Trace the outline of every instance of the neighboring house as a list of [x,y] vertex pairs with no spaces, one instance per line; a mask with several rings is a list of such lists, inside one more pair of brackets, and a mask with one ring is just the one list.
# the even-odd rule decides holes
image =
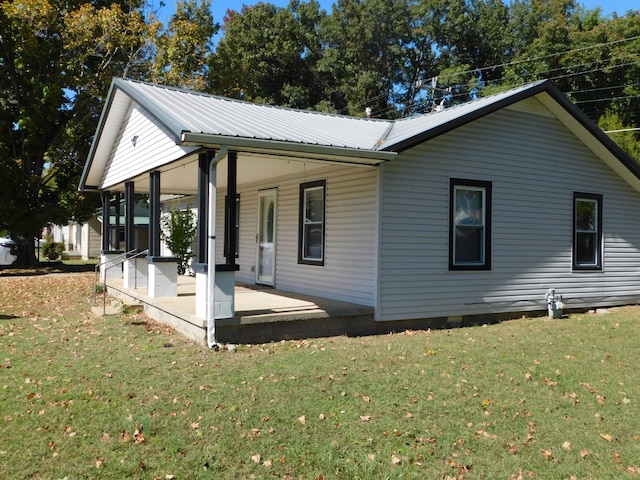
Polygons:
[[[549,81],[538,82],[438,112],[394,121],[347,117],[259,105],[166,87],[114,79],[81,182],[81,189],[101,190],[105,199],[113,192],[150,193],[151,228],[160,214],[159,194],[191,195],[205,209],[209,160],[214,160],[216,261],[235,270],[235,281],[275,286],[281,290],[303,293],[374,307],[376,321],[495,315],[546,310],[545,292],[553,286],[570,308],[583,309],[640,302],[640,224],[636,218],[640,202],[640,168]],[[206,216],[201,216],[197,262],[206,262]],[[150,231],[150,258],[161,254],[153,244],[159,232]]]
[[[110,248],[117,250],[124,244],[124,199],[119,199],[120,207],[119,218],[116,222],[116,200],[112,199],[109,213],[109,230],[107,234],[103,229],[104,218],[100,209],[97,216],[90,219],[83,223],[71,221],[66,225],[49,224],[43,231],[40,242],[42,246],[48,239],[52,241],[62,243],[64,247],[63,257],[80,257],[85,260],[93,258],[100,258],[101,252],[102,239],[106,235],[109,240]],[[135,202],[134,211],[134,247],[145,250],[148,243],[148,205],[146,201],[139,199]]]
[[72,257],[80,257],[85,260],[93,258],[99,258],[101,251],[101,225],[98,218],[93,218],[83,223],[79,223],[72,221],[63,226],[54,224],[48,225],[43,231],[43,238],[40,242],[41,246],[49,239],[63,244],[64,248],[63,256],[67,258]]

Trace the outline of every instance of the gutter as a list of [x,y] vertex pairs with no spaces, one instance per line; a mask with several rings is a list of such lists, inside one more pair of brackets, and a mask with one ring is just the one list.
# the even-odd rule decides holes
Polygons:
[[213,134],[195,133],[184,131],[181,134],[181,145],[214,148],[225,145],[241,151],[289,157],[301,159],[314,159],[346,164],[369,166],[376,166],[396,158],[397,152],[382,151],[301,143],[262,139],[219,135]]

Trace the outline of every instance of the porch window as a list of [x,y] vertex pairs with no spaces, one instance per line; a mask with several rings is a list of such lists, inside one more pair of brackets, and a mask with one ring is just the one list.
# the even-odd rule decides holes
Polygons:
[[450,179],[450,205],[449,270],[489,270],[491,266],[491,196],[492,186],[491,182],[457,179]]
[[574,229],[573,252],[573,268],[579,270],[602,270],[602,195],[573,192],[573,221]]
[[320,265],[324,265],[325,210],[325,200],[326,180],[305,183],[300,185],[299,228],[299,254],[298,263],[303,264]]

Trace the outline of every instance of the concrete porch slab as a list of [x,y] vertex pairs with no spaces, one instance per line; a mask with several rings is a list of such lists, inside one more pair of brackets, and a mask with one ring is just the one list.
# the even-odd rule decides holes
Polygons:
[[[276,340],[348,334],[357,335],[371,333],[376,327],[373,317],[374,311],[372,307],[283,291],[272,288],[255,285],[237,284],[235,288],[235,317],[216,320],[216,339],[222,343],[263,343]],[[195,295],[196,278],[187,276],[179,276],[177,289],[178,293],[176,297],[156,298],[149,297],[145,289],[126,289],[122,280],[108,279],[107,286],[109,295],[134,299],[144,305],[145,313],[156,320],[171,326],[189,338],[200,343],[206,344],[206,319],[196,315]]]

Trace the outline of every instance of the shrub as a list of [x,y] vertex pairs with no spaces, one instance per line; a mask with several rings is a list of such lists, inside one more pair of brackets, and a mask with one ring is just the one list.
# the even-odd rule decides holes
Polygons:
[[44,245],[43,249],[43,253],[44,257],[51,261],[59,259],[61,257],[64,250],[64,245],[60,242],[49,242]]
[[178,274],[181,275],[185,273],[189,265],[192,255],[191,247],[197,231],[195,219],[195,214],[188,207],[184,210],[180,210],[176,208],[172,208],[169,215],[164,216],[161,221],[162,233],[162,237],[171,251],[173,255],[179,258],[178,270]]

